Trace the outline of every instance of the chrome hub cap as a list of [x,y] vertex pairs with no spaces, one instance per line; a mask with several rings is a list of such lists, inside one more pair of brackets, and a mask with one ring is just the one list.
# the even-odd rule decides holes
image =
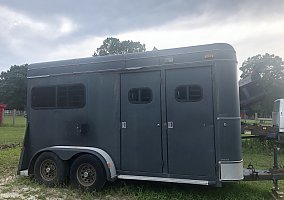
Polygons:
[[80,165],[77,170],[77,179],[82,186],[87,187],[88,187],[94,184],[96,180],[96,171],[93,165],[92,165],[88,163],[84,163]]
[[84,172],[83,176],[84,174],[84,178],[87,178],[88,176],[88,172]]
[[40,174],[43,180],[46,181],[52,181],[55,177],[56,179],[57,173],[56,163],[52,160],[48,159],[46,160],[45,160],[41,163],[40,168]]

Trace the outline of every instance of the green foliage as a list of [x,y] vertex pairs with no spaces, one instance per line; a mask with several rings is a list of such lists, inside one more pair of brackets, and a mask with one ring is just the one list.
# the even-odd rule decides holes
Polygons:
[[9,109],[13,109],[24,110],[26,103],[27,80],[27,63],[26,65],[16,66],[18,65],[11,66],[11,68],[5,72],[1,72],[0,79],[0,103],[2,103],[7,104],[7,108]]
[[145,49],[145,44],[141,44],[140,42],[135,42],[128,40],[124,41],[120,41],[119,39],[111,37],[109,37],[104,40],[102,45],[95,51],[93,56],[100,56],[109,55],[122,54],[138,52],[145,52],[146,48]]
[[284,80],[284,63],[281,57],[273,55],[267,53],[263,55],[258,54],[258,55],[251,57],[250,57],[245,61],[242,63],[242,67],[240,67],[241,72],[242,70],[241,79],[242,79],[250,75],[258,74],[260,75],[262,79],[269,81],[282,80]]
[[[248,154],[257,154],[260,152],[264,155],[272,155],[273,151],[274,143],[274,141],[260,139],[258,138],[246,138],[248,139],[243,139],[242,142],[243,153]],[[281,149],[283,148],[282,146]]]
[[240,69],[242,72],[241,79],[247,78],[245,77],[251,76],[253,80],[259,80],[259,84],[261,84],[263,88],[267,91],[267,95],[262,100],[249,107],[248,113],[253,113],[257,112],[261,114],[267,115],[271,115],[273,107],[274,100],[281,98],[284,98],[284,62],[281,57],[273,55],[267,53],[263,55],[259,54],[255,56],[251,57],[244,61]]

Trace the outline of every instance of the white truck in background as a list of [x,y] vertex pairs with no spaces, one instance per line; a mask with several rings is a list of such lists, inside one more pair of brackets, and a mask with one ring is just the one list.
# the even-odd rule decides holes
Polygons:
[[272,114],[272,123],[274,127],[275,125],[275,127],[279,128],[279,133],[283,133],[284,131],[284,99],[278,99],[274,101],[274,106]]

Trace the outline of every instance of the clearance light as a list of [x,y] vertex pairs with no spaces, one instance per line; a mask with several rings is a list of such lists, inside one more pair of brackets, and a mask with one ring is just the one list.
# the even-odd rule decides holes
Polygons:
[[164,63],[173,63],[173,57],[165,57],[164,59]]
[[204,56],[206,60],[207,59],[213,59],[214,57],[214,55],[212,54],[208,54]]

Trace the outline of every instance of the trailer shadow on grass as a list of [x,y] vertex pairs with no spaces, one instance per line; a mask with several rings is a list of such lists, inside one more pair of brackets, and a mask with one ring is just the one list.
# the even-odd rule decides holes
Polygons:
[[28,178],[19,177],[11,184],[14,188],[13,191],[17,188],[23,193],[22,196],[27,197],[35,196],[37,198],[44,199],[48,198],[71,199],[192,199],[196,200],[217,199],[270,199],[270,192],[267,188],[271,187],[271,182],[267,181],[255,184],[251,182],[227,183],[221,188],[193,185],[169,183],[152,182],[144,181],[118,180],[112,183],[107,183],[103,190],[98,192],[92,191],[83,191],[66,186],[53,188],[49,188],[35,183],[32,179]]
[[107,184],[105,190],[102,191],[102,193],[107,193],[111,191],[115,193],[121,193],[128,194],[138,199],[197,199],[195,200],[202,199],[269,199],[270,195],[270,191],[267,188],[267,184],[271,185],[271,183],[269,182],[258,183],[257,186],[255,184],[242,182],[236,183],[227,183],[221,188],[207,186],[193,185],[170,183],[151,182],[143,181],[129,181],[131,180],[124,181],[119,180],[115,182]]

